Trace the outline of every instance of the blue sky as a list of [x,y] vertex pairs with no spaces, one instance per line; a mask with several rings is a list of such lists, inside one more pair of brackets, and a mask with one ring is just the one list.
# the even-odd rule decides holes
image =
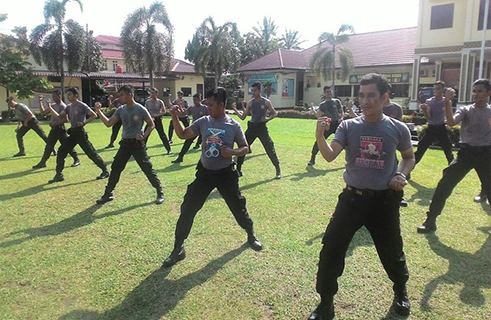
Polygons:
[[[190,1],[160,1],[165,5],[175,30],[175,57],[183,60],[185,46],[203,20],[209,16],[213,17],[217,24],[222,24],[227,21],[236,22],[242,35],[249,32],[265,16],[271,18],[279,28],[279,34],[283,33],[286,28],[299,31],[302,40],[307,40],[303,47],[309,47],[316,44],[318,36],[323,32],[335,32],[341,24],[346,23],[353,25],[357,33],[417,26],[419,0],[355,0],[333,1],[299,1],[293,2],[272,0],[268,1],[232,1],[215,0],[197,1]],[[136,9],[142,6],[148,6],[156,0],[127,1],[115,0],[82,0],[84,11],[80,11],[78,5],[74,2],[69,3],[67,17],[75,20],[84,26],[88,24],[95,35],[105,35],[118,36],[126,16]],[[8,20],[0,23],[0,32],[7,33],[15,26],[25,26],[30,30],[37,25],[43,23],[43,0],[17,0],[13,1],[2,1],[0,12],[8,14]]]

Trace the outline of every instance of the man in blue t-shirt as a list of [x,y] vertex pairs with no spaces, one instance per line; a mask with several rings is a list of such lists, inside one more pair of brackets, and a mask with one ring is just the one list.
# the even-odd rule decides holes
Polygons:
[[[145,140],[154,128],[154,123],[147,109],[134,101],[134,91],[131,86],[125,85],[117,91],[124,105],[117,109],[115,113],[108,119],[101,111],[101,105],[99,102],[95,104],[97,114],[106,126],[111,127],[121,120],[123,129],[122,139],[120,143],[120,147],[114,159],[105,192],[101,198],[96,201],[97,204],[103,204],[114,199],[113,195],[113,191],[119,181],[120,176],[131,156],[133,157],[147,177],[152,186],[156,189],[157,195],[156,204],[162,204],[164,200],[164,196],[160,181],[154,171],[149,157],[146,151]],[[143,122],[147,123],[144,133],[142,129]]]
[[[322,156],[330,163],[345,149],[346,167],[344,174],[346,186],[340,195],[335,211],[331,218],[322,241],[323,245],[318,266],[316,290],[321,295],[321,302],[308,319],[332,319],[334,315],[333,296],[337,293],[338,287],[337,278],[343,274],[345,256],[351,240],[356,232],[364,225],[370,233],[384,269],[393,283],[394,296],[393,307],[398,314],[409,316],[410,305],[406,289],[406,283],[409,277],[400,230],[399,207],[403,189],[407,184],[406,177],[414,165],[414,159],[409,130],[405,124],[383,114],[383,106],[388,97],[388,83],[382,75],[372,73],[366,75],[361,79],[359,97],[363,115],[355,118],[343,121],[339,126],[331,143],[327,143],[324,137],[324,132],[330,130],[330,119],[326,117],[319,118],[317,123],[316,138]],[[402,159],[398,165],[396,158],[396,151],[400,152]]]
[[[324,92],[325,100],[320,104],[318,109],[315,113],[317,118],[323,117],[327,117],[331,119],[330,122],[331,125],[329,130],[325,131],[324,134],[325,139],[335,132],[339,124],[344,118],[344,113],[342,105],[340,100],[332,97],[332,91],[330,86],[324,86]],[[314,143],[311,154],[311,158],[307,165],[311,166],[314,165],[316,156],[319,151],[318,145],[316,141]]]
[[[247,241],[254,250],[262,250],[262,245],[254,234],[253,224],[246,207],[246,200],[241,194],[238,183],[238,174],[234,167],[232,157],[245,155],[248,151],[248,145],[240,124],[226,114],[225,109],[227,102],[227,94],[225,88],[219,87],[206,93],[207,103],[210,115],[201,117],[190,126],[183,129],[178,117],[184,112],[182,106],[173,106],[171,110],[172,119],[177,136],[181,139],[190,139],[201,134],[203,138],[202,154],[197,166],[196,178],[188,187],[181,208],[180,216],[176,226],[174,248],[171,254],[163,263],[163,267],[169,267],[185,258],[184,243],[190,233],[194,218],[203,205],[211,191],[217,188],[229,207],[238,223],[247,233]],[[239,148],[233,148],[236,143]]]

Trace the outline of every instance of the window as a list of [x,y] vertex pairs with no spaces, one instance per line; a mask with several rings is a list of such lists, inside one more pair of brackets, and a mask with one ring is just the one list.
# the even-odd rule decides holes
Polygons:
[[408,97],[409,89],[409,84],[392,84],[392,97]]
[[358,97],[359,95],[360,85],[355,85],[354,88],[354,97]]
[[181,90],[183,93],[183,97],[191,97],[192,93],[192,89],[188,87],[181,87],[181,88],[180,92]]
[[[479,14],[478,23],[478,30],[483,30],[483,26],[484,18],[483,20],[485,9],[485,2],[484,0],[480,0]],[[488,14],[487,24],[487,28],[488,30],[491,29],[491,21],[490,16],[491,18],[491,4],[490,7]]]
[[450,4],[438,5],[431,7],[431,21],[430,28],[431,30],[449,28],[453,28],[454,6],[453,2]]
[[113,60],[112,63],[112,70],[115,71],[117,70],[118,62],[118,61]]
[[335,92],[336,90],[335,96],[338,97],[351,97],[351,85],[338,85],[340,86],[335,86]]
[[102,70],[108,70],[108,63],[107,59],[104,59],[103,62]]
[[282,97],[289,98],[293,97],[294,95],[294,79],[283,79],[282,84]]

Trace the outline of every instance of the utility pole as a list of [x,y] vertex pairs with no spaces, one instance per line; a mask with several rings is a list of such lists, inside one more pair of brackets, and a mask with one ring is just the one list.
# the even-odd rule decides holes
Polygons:
[[483,19],[483,30],[481,46],[480,58],[479,71],[479,78],[483,78],[484,55],[485,51],[486,38],[486,34],[488,26],[488,24],[489,4],[490,0],[486,0],[485,3],[485,9]]
[[86,43],[87,51],[87,70],[88,82],[89,102],[89,107],[92,107],[92,97],[91,88],[90,63],[90,36],[92,35],[92,31],[91,30],[89,34],[88,24],[86,24]]

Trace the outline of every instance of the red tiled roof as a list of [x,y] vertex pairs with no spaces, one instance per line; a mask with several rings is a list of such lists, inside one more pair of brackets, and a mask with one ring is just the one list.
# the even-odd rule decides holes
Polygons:
[[[65,75],[67,77],[84,78],[88,78],[89,74],[92,79],[137,79],[135,80],[144,79],[149,79],[149,74],[144,75],[129,73],[123,73],[101,72],[92,72],[88,74],[83,72],[75,72],[70,74],[66,72]],[[37,76],[60,76],[59,72],[45,71],[34,71],[33,74]],[[156,79],[175,79],[175,76],[157,76],[157,75],[153,77]]]
[[178,59],[173,59],[172,62],[171,73],[182,74],[196,74],[195,67],[194,65],[185,61]]
[[[409,64],[413,63],[416,40],[416,27],[411,28],[397,29],[350,35],[350,41],[339,46],[349,49],[352,52],[355,63],[355,67],[362,67]],[[308,70],[310,58],[317,49],[317,45],[302,51],[297,51],[280,49],[249,63],[239,68],[238,72],[249,72],[254,71],[288,69],[291,70]],[[329,44],[325,42],[321,45],[325,48]],[[340,67],[338,61],[336,61],[336,67]]]
[[96,36],[95,40],[101,43],[110,44],[120,45],[120,37],[110,36],[104,35],[103,35]]
[[118,50],[111,50],[103,49],[102,51],[102,55],[103,57],[118,58],[123,58],[123,52]]

